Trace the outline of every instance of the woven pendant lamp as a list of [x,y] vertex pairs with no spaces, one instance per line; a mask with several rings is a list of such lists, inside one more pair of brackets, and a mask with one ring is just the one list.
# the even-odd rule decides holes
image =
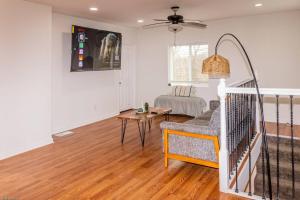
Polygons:
[[202,72],[203,74],[207,74],[209,77],[210,78],[214,79],[225,78],[229,77],[230,73],[230,70],[229,61],[225,58],[219,55],[215,54],[215,55],[209,57],[203,61]]

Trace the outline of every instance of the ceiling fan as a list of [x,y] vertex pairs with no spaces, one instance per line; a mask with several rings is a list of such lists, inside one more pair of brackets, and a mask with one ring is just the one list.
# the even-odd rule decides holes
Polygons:
[[207,25],[202,23],[200,20],[191,20],[183,19],[185,18],[181,15],[177,15],[177,11],[178,11],[180,7],[178,6],[174,6],[170,9],[173,10],[174,14],[167,17],[167,19],[153,19],[159,23],[156,23],[143,26],[143,28],[147,29],[148,28],[153,28],[161,26],[168,26],[168,30],[175,33],[181,31],[183,28],[183,26],[190,27],[198,28],[203,29],[207,27]]

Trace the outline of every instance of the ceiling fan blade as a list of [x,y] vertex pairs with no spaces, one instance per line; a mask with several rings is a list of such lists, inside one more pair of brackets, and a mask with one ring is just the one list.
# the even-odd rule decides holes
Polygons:
[[192,19],[188,19],[184,18],[184,22],[190,22],[203,23],[203,21],[201,20]]
[[202,23],[192,22],[183,22],[185,23],[180,23],[184,26],[196,28],[204,29],[207,28],[207,25]]
[[145,29],[158,27],[168,25],[171,23],[169,22],[159,22],[161,23],[157,23],[145,25],[142,27]]
[[168,22],[170,20],[164,19],[154,19],[152,20],[157,21]]

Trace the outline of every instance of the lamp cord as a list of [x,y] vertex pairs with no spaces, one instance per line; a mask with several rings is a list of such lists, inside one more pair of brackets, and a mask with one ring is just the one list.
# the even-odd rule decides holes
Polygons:
[[172,44],[176,47],[177,33],[177,31],[175,31],[174,34],[174,44]]
[[257,80],[252,64],[248,55],[244,47],[240,41],[234,34],[230,33],[224,33],[219,39],[215,47],[215,55],[217,55],[218,48],[222,39],[226,36],[230,36],[234,38],[239,44],[243,51],[246,57],[254,80],[259,102],[260,108],[261,121],[263,141],[267,163],[268,184],[269,192],[269,198],[272,199],[272,187],[271,180],[270,167],[269,154],[267,140],[265,124],[264,116],[264,112],[262,100],[259,90],[259,88]]

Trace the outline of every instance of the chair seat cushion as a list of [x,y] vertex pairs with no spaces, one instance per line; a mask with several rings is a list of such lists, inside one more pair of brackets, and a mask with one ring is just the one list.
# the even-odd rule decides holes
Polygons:
[[169,153],[181,155],[197,159],[205,160],[209,161],[216,162],[218,161],[216,155],[214,144],[212,140],[207,140],[188,137],[182,136],[174,135],[170,134],[172,135],[169,135]]

